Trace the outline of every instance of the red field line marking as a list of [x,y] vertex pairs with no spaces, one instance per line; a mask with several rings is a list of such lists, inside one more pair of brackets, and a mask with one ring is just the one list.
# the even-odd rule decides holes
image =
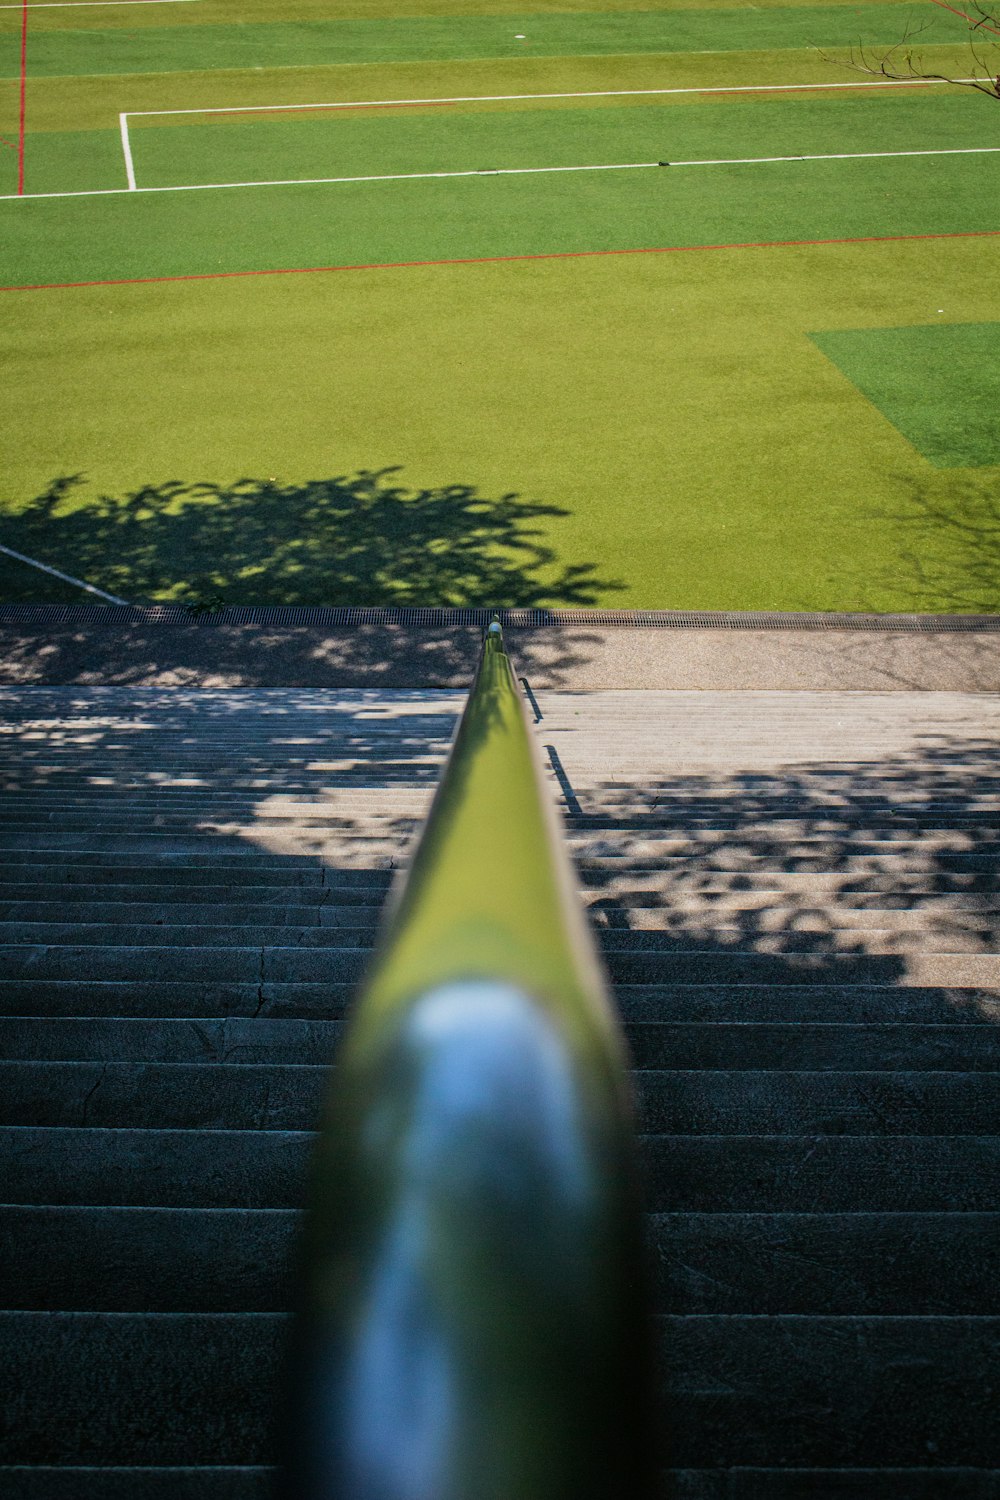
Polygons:
[[718,244],[534,253],[483,257],[452,258],[399,262],[233,271],[51,283],[0,286],[0,293],[12,292],[153,284],[273,276],[325,274],[331,273],[541,261],[559,259],[608,257],[612,256],[678,254],[728,250],[814,247],[946,240],[985,237],[1000,237],[1000,229],[989,231],[969,231],[766,242],[737,242]]
[[934,3],[967,21],[969,25],[977,29],[989,31],[996,35],[1000,35],[1000,31],[995,27],[991,25],[984,19],[976,20],[964,11],[953,6],[945,0],[933,0]]
[[25,178],[26,91],[27,61],[27,46],[29,11],[28,0],[23,0],[22,14],[20,61],[19,110],[18,157],[18,186],[17,191],[19,196],[24,194]]

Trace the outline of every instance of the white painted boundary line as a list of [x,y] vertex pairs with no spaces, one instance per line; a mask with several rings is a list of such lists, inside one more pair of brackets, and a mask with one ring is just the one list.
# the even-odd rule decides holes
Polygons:
[[320,185],[461,178],[509,175],[533,175],[578,172],[602,172],[667,167],[689,167],[731,165],[748,165],[816,161],[948,156],[970,154],[1000,154],[1000,146],[994,147],[950,148],[885,152],[839,153],[735,159],[704,159],[668,162],[653,162],[526,168],[489,169],[313,178],[176,185],[134,188],[0,195],[0,201],[30,201],[34,199],[50,199],[205,191],[304,185]]
[[[551,99],[670,96],[675,95],[804,91],[857,88],[913,87],[911,80],[878,80],[870,82],[829,82],[798,85],[793,84],[695,87],[516,94],[493,96],[461,96],[391,100],[344,101],[285,105],[212,107],[197,109],[126,111],[119,116],[127,181],[130,190],[137,190],[128,124],[129,118],[142,118],[326,110],[487,102],[514,102]],[[919,86],[938,86],[948,80],[916,80]],[[337,181],[349,179],[322,179],[322,181]],[[971,82],[975,80],[963,79],[954,82]]]
[[26,555],[4,545],[0,545],[0,552],[14,558],[19,561],[98,596],[113,604],[120,605],[127,605],[129,601],[124,600]]
[[119,118],[120,132],[124,157],[128,190],[135,191],[137,187],[127,121],[127,113],[120,113]]
[[[828,82],[824,83],[662,88],[515,94],[502,95],[366,100],[277,105],[212,107],[192,109],[129,111],[126,118],[262,112],[409,106],[485,102],[510,102],[555,99],[622,97],[827,90],[845,89],[940,86],[950,80],[929,79],[925,80],[882,80],[867,82]],[[958,84],[975,82],[974,78],[950,81]]]
[[902,151],[811,154],[740,159],[701,159],[658,163],[658,165],[681,166],[707,166],[757,164],[878,158],[944,156],[963,154],[1000,154],[1000,146],[992,147],[958,148],[942,148]]

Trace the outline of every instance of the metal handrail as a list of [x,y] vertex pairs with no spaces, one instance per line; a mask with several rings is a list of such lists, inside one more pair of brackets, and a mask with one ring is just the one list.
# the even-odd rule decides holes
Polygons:
[[389,916],[342,1051],[315,1161],[291,1371],[284,1493],[300,1500],[635,1500],[647,1490],[648,1354],[631,1113],[622,1045],[578,900],[521,696],[494,622],[426,827]]

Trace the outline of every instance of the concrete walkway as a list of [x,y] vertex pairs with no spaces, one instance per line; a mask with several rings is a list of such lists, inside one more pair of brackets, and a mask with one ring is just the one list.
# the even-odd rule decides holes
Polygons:
[[[1000,692],[1000,631],[974,630],[651,628],[548,626],[507,630],[508,646],[518,671],[537,689],[842,690]],[[341,626],[248,624],[88,623],[8,624],[0,627],[0,683],[11,685],[110,685],[207,687],[466,687],[474,669],[482,633],[477,626],[417,627],[386,624]]]

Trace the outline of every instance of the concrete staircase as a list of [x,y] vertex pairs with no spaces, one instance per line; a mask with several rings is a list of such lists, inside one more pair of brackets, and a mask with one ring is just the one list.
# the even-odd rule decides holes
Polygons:
[[[972,694],[538,692],[539,723],[591,913],[603,945],[635,1061],[661,1358],[667,1472],[663,1494],[689,1500],[999,1500],[1000,1308],[997,1061],[1000,1056],[1000,699]],[[425,810],[463,697],[449,692],[35,688],[0,690],[0,862],[1,1345],[4,1387],[0,1493],[17,1500],[262,1500],[267,1491],[271,1417],[289,1295],[288,1269],[312,1124],[353,983],[364,967],[387,884]]]

